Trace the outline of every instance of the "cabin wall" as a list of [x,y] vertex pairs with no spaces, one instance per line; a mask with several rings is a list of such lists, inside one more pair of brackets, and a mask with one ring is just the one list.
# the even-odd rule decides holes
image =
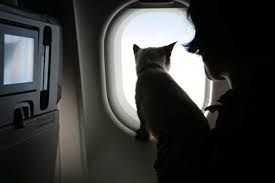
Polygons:
[[103,101],[102,80],[100,71],[101,67],[100,43],[104,25],[108,18],[124,1],[120,0],[116,1],[103,0],[95,2],[88,0],[75,0],[74,3],[76,23],[79,57],[80,71],[82,87],[82,94],[84,118],[84,124],[87,155],[88,177],[89,182],[98,183],[150,183],[156,182],[156,176],[153,168],[155,149],[151,143],[144,143],[138,142],[131,136],[122,131],[112,120],[106,110]]
[[74,14],[72,1],[62,1],[62,3],[59,10],[60,16],[59,16],[62,23],[63,37],[63,60],[62,83],[62,97],[59,104],[60,114],[60,124],[59,153],[59,165],[60,175],[61,183],[78,182],[84,182],[85,176],[85,146],[83,146],[81,138],[82,107],[81,92],[81,85],[80,81],[79,68],[77,47],[75,27]]

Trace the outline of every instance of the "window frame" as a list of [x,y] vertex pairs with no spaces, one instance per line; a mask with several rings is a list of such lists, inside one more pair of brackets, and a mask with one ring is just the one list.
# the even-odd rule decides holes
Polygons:
[[[115,71],[114,67],[116,67],[112,61],[111,62],[113,55],[108,52],[112,47],[110,43],[113,43],[112,36],[112,30],[117,28],[120,24],[119,20],[123,20],[123,16],[127,17],[127,13],[126,13],[128,9],[139,9],[154,8],[158,9],[163,8],[188,8],[188,1],[183,1],[177,0],[169,2],[142,2],[135,0],[128,3],[116,10],[113,14],[108,20],[105,25],[103,33],[101,37],[101,58],[102,87],[104,95],[104,104],[108,112],[112,118],[115,123],[122,129],[128,133],[134,135],[135,133],[134,131],[138,129],[140,124],[136,114],[133,114],[133,110],[127,108],[132,108],[127,101],[122,88],[122,81],[115,81],[113,77]],[[211,94],[213,89],[213,83],[206,78],[205,89],[205,98],[204,102],[203,107],[204,108],[210,104],[212,100]],[[120,70],[117,74],[121,75],[121,68],[118,67],[117,70]],[[128,106],[124,108],[119,101],[123,101],[123,105]],[[207,116],[209,112],[204,112],[205,116]],[[116,83],[120,82],[120,84]]]

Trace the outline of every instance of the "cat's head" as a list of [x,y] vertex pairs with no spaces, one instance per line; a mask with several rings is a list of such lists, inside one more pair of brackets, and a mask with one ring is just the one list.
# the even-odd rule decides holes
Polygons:
[[136,70],[137,74],[141,73],[144,70],[149,67],[155,67],[153,66],[159,67],[166,71],[169,71],[170,67],[170,59],[171,53],[176,42],[173,43],[166,46],[160,47],[155,47],[141,48],[135,44],[133,45],[133,49],[135,56],[136,66]]

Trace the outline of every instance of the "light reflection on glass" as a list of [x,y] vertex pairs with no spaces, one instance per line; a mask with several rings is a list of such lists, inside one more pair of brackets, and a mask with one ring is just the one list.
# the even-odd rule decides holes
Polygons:
[[25,37],[17,36],[6,34],[4,34],[4,85],[33,82],[33,74],[34,54],[34,39]]

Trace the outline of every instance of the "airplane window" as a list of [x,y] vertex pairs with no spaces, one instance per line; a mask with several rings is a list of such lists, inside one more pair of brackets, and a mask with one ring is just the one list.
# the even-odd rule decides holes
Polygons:
[[[126,10],[111,28],[109,27],[110,33],[107,39],[106,38],[108,46],[106,46],[109,53],[107,59],[107,69],[109,77],[107,75],[107,86],[109,82],[109,87],[107,87],[107,96],[108,94],[108,89],[112,88],[112,94],[109,94],[110,103],[116,103],[110,108],[115,108],[120,107],[120,110],[114,109],[121,113],[126,113],[126,122],[132,118],[138,121],[138,118],[136,114],[135,97],[135,86],[137,78],[135,68],[135,62],[133,50],[133,44],[136,44],[140,47],[155,47],[167,45],[176,41],[178,42],[174,47],[171,57],[171,67],[169,73],[175,80],[187,93],[199,108],[203,109],[208,104],[211,84],[206,78],[201,57],[197,55],[188,53],[182,45],[192,40],[194,36],[195,32],[190,22],[187,18],[186,9],[180,8],[156,8],[152,9],[148,8],[140,9],[135,8]],[[130,124],[129,126],[134,126]]]

